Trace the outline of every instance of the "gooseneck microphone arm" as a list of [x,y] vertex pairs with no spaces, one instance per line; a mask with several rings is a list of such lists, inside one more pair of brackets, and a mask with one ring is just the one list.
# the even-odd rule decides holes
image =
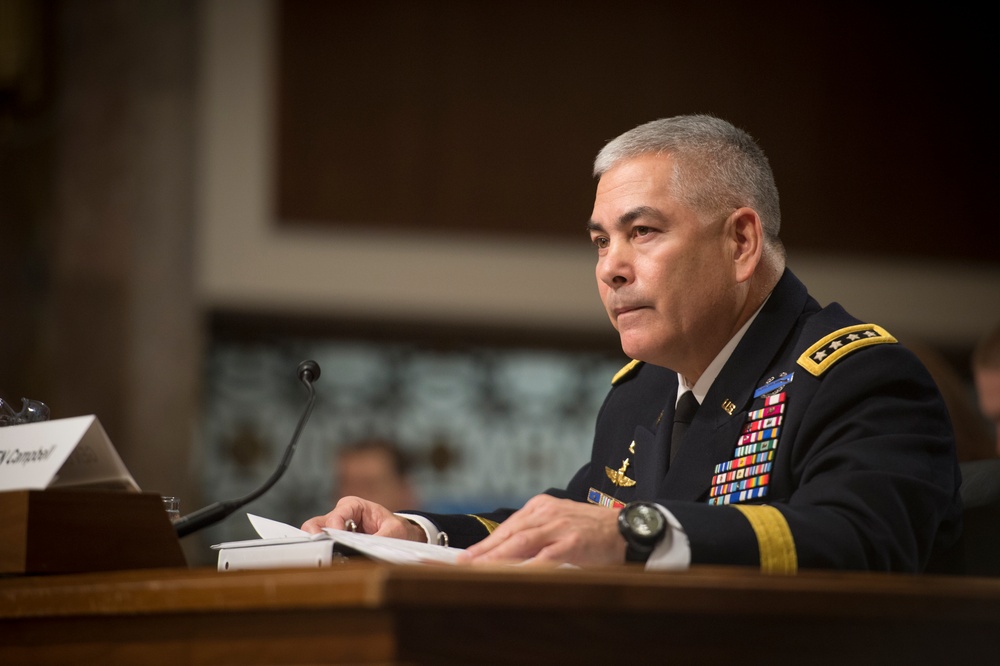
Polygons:
[[311,414],[315,400],[315,391],[312,383],[320,377],[320,367],[315,361],[305,360],[299,364],[297,371],[299,378],[308,389],[309,395],[307,403],[278,468],[262,486],[244,497],[215,503],[182,517],[173,523],[177,536],[182,537],[216,523],[227,517],[241,507],[260,497],[276,483],[288,467],[294,453],[300,433]]

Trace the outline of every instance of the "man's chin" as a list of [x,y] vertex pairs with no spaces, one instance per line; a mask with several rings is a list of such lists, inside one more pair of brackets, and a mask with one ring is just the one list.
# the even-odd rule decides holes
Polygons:
[[647,361],[652,355],[647,342],[634,339],[626,335],[620,335],[622,349],[627,357],[634,360]]

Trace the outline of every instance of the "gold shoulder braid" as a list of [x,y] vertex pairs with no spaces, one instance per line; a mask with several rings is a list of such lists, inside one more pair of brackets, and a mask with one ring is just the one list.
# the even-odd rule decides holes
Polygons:
[[612,380],[612,385],[616,385],[620,382],[628,377],[636,371],[642,363],[642,361],[636,360],[632,360],[615,374]]
[[818,377],[841,358],[863,347],[877,344],[894,343],[898,341],[884,329],[874,324],[862,324],[843,328],[828,335],[817,342],[804,352],[799,358],[797,363],[813,375]]

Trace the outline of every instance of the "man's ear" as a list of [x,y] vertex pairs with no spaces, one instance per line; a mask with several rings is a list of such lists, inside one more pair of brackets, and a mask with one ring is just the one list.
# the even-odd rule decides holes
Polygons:
[[727,220],[727,227],[734,247],[733,258],[734,270],[737,281],[743,283],[751,278],[759,265],[763,254],[765,237],[762,223],[756,211],[747,207],[742,207],[733,212]]

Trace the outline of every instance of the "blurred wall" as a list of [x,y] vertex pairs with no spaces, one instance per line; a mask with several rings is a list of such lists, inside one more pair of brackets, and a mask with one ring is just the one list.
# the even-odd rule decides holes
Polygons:
[[[194,295],[193,265],[196,104],[196,73],[199,49],[197,3],[185,0],[58,2],[4,0],[4,27],[16,36],[2,45],[7,55],[11,44],[23,54],[14,59],[22,64],[6,79],[0,145],[2,285],[6,298],[0,319],[0,396],[16,403],[23,396],[48,402],[54,418],[96,413],[137,481],[146,490],[178,495],[194,504],[198,499],[188,463],[196,426],[201,357],[201,331]],[[28,104],[21,91],[35,87],[42,91]]]
[[[973,79],[967,90],[952,80],[958,74],[945,66],[923,69],[928,60],[978,71],[982,63],[962,61],[977,48],[950,41],[935,56],[903,34],[913,26],[933,30],[935,17],[928,13],[896,20],[898,33],[872,35],[872,23],[883,28],[892,13],[864,11],[850,4],[827,14],[829,26],[813,24],[823,11],[780,13],[784,3],[768,3],[746,31],[746,42],[703,44],[706,52],[696,51],[688,31],[710,38],[721,25],[736,29],[726,11],[757,16],[740,3],[723,3],[700,12],[678,9],[678,23],[667,25],[661,61],[636,63],[630,76],[649,79],[649,87],[668,86],[672,111],[716,111],[775,146],[771,157],[783,195],[790,264],[821,301],[838,300],[858,315],[947,347],[965,347],[994,320],[998,300],[997,227],[979,224],[989,207],[978,186],[991,168],[982,159],[993,139],[975,126],[983,84]],[[278,203],[280,112],[289,101],[278,95],[280,4],[260,1],[206,4],[203,80],[198,282],[202,302],[219,309],[293,312],[366,319],[521,325],[572,331],[608,329],[594,290],[592,253],[581,230],[590,202],[566,202],[573,212],[552,226],[572,229],[569,234],[538,237],[509,233],[499,224],[484,232],[470,220],[467,234],[454,229],[462,219],[432,223],[383,218],[396,182],[384,182],[385,198],[376,195],[386,175],[370,166],[368,180],[380,184],[353,216],[343,221],[278,219]],[[351,123],[347,134],[364,131],[358,118],[319,91],[298,103],[311,109],[317,145],[299,151],[305,156],[336,153],[335,139],[320,140],[322,121]],[[547,94],[534,89],[518,115],[502,116],[508,124],[522,123],[538,136],[536,112],[566,93],[558,88]],[[553,143],[536,145],[537,153],[568,150],[573,139],[597,146],[629,125],[605,129],[607,136],[567,137],[554,130]],[[355,11],[319,3],[331,33],[350,32]],[[536,200],[510,185],[516,178],[495,177],[499,197],[522,201],[525,214],[534,213]],[[637,105],[612,77],[593,80],[586,94],[601,98],[604,85],[618,92],[617,105]],[[416,76],[421,76],[424,54],[401,50],[396,57],[379,55],[404,71],[411,58]],[[441,123],[459,102],[475,108],[475,101],[439,95]],[[530,169],[540,157],[519,154],[514,162],[535,181],[547,177]],[[598,64],[607,49],[629,49],[620,41],[588,43]],[[356,107],[368,88],[343,88],[343,106]],[[589,189],[589,148],[573,177]],[[942,39],[958,39],[952,15],[939,20]],[[669,4],[637,2],[622,6],[620,16]],[[375,129],[371,140],[382,156],[395,149]],[[412,161],[416,169],[435,163],[436,153],[430,150]],[[494,130],[485,113],[466,135]],[[823,70],[804,71],[795,58],[809,55]],[[374,52],[401,46],[388,38],[368,45]],[[831,52],[804,48],[810,34]],[[573,33],[575,16],[567,15],[558,28]],[[906,92],[902,99],[875,93],[881,88]],[[743,59],[762,67],[751,73],[738,69]],[[636,85],[630,94],[640,100],[653,94]],[[335,188],[336,172],[314,186]],[[526,21],[539,18],[521,4],[505,11],[524,10]],[[399,104],[425,104],[416,92]],[[351,70],[353,65],[337,60],[328,67]],[[471,34],[487,40],[496,34],[469,29]],[[483,163],[500,158],[495,151],[483,154]],[[871,58],[859,70],[859,52]],[[764,34],[752,32],[773,18]],[[404,76],[394,68],[385,77]]]

